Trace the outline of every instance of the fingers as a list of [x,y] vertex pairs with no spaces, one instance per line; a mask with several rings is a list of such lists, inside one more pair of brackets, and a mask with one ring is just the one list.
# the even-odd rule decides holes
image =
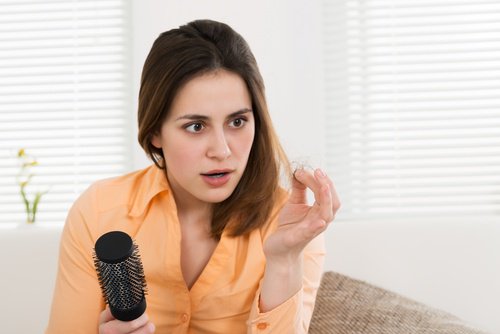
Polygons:
[[298,192],[297,190],[301,190],[303,195],[302,201],[293,203],[306,203],[305,198],[305,188],[308,188],[312,190],[316,203],[319,207],[320,213],[320,217],[328,223],[334,219],[336,213],[340,207],[340,201],[332,180],[320,169],[317,169],[313,172],[302,169],[298,169],[294,174],[294,178],[299,185],[302,185],[302,190],[297,184],[292,190],[292,197],[295,191],[296,196],[291,198],[291,200],[299,199]]
[[102,334],[145,334],[150,334],[155,332],[155,326],[150,322],[148,317],[145,313],[138,318],[134,320],[130,321],[121,321],[114,318],[111,313],[108,307],[100,314],[99,323],[99,333]]
[[115,319],[112,315],[109,308],[110,307],[106,307],[104,311],[102,312],[101,313],[99,319],[99,324],[105,323]]
[[307,188],[305,184],[300,181],[300,179],[304,177],[300,175],[302,172],[306,172],[306,171],[302,169],[298,169],[294,172],[292,180],[292,187],[291,194],[289,199],[291,203],[305,203],[307,202],[306,193]]
[[333,221],[334,217],[333,207],[332,202],[332,196],[329,185],[327,184],[322,186],[318,195],[315,193],[316,204],[319,205],[319,217],[327,223]]
[[335,216],[336,212],[340,209],[341,205],[340,199],[337,192],[333,182],[327,175],[326,177],[327,183],[328,183],[331,195],[332,201],[332,208],[334,216]]
[[329,185],[329,179],[320,168],[313,171],[311,171],[304,169],[297,169],[294,174],[294,180],[298,181],[298,183],[295,187],[299,190],[299,184],[303,189],[307,188],[311,189],[314,194],[318,195],[323,185]]

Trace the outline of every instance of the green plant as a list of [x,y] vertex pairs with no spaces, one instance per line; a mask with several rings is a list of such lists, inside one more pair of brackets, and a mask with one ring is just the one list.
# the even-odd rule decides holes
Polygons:
[[38,164],[37,160],[27,154],[24,148],[19,149],[17,156],[21,163],[20,170],[18,177],[18,183],[20,187],[20,194],[24,203],[27,216],[27,223],[34,223],[36,219],[36,215],[39,203],[43,195],[49,191],[42,192],[38,191],[33,195],[31,200],[27,197],[31,197],[27,193],[27,187],[31,181],[34,175],[31,169],[39,165]]

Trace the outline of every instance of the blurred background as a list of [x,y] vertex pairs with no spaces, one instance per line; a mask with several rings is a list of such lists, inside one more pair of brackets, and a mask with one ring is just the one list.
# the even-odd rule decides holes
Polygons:
[[[326,235],[328,252],[325,270],[333,270],[362,279],[452,313],[481,328],[500,334],[500,321],[495,317],[500,309],[500,109],[500,0],[293,0],[237,2],[226,0],[203,1],[199,0],[84,0],[16,1],[0,0],[0,237],[16,238],[20,225],[26,225],[26,211],[20,195],[20,183],[30,180],[24,189],[28,195],[48,191],[40,199],[35,227],[59,233],[70,205],[87,186],[96,180],[121,174],[150,165],[137,142],[136,111],[141,69],[152,43],[161,32],[204,17],[228,23],[245,38],[253,50],[266,84],[266,94],[274,125],[292,161],[325,168],[334,180],[344,206]],[[28,174],[20,169],[24,158],[17,156],[21,148],[33,163]],[[45,298],[53,291],[47,286]]]

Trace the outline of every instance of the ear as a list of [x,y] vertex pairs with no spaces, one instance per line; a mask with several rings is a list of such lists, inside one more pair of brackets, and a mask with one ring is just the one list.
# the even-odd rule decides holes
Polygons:
[[157,133],[153,135],[151,139],[151,144],[155,147],[159,149],[162,149],[161,142],[160,134]]

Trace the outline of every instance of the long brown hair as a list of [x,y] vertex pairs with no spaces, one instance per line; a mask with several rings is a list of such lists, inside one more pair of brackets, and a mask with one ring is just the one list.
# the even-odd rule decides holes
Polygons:
[[289,163],[272,126],[265,97],[264,83],[255,59],[246,41],[236,32],[226,24],[209,20],[198,20],[163,33],[156,39],[145,62],[142,74],[138,108],[139,142],[147,154],[159,168],[165,169],[163,150],[152,145],[152,137],[158,133],[169,112],[173,99],[185,83],[197,76],[222,69],[238,74],[245,82],[251,97],[255,123],[255,135],[247,165],[241,180],[229,198],[214,205],[212,216],[211,235],[218,240],[226,227],[233,236],[243,235],[265,224],[269,218],[277,200],[280,177],[290,175]]

